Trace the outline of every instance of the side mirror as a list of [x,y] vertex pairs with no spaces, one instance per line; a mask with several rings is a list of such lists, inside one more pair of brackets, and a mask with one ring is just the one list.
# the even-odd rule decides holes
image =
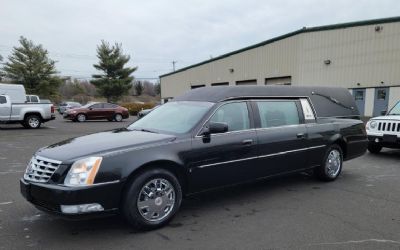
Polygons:
[[0,100],[0,104],[4,104],[7,103],[7,99],[6,96],[0,96],[1,97]]
[[203,129],[202,134],[204,136],[208,136],[211,134],[224,133],[228,131],[228,125],[227,123],[219,122],[211,122]]
[[387,110],[383,110],[382,112],[381,110],[381,115],[383,115],[383,116],[387,114]]

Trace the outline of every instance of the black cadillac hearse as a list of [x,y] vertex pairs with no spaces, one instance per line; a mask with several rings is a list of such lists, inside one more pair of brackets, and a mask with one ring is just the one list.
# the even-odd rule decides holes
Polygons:
[[347,89],[336,88],[279,86],[264,86],[238,87],[207,87],[193,90],[161,106],[126,128],[73,138],[38,150],[32,158],[20,183],[21,191],[24,197],[38,208],[55,214],[78,218],[93,215],[121,213],[132,226],[144,229],[154,229],[167,223],[179,209],[182,199],[186,195],[217,187],[241,183],[267,177],[307,170],[313,170],[316,176],[323,181],[333,181],[340,175],[344,161],[360,156],[365,153],[367,146],[366,132],[352,97]]

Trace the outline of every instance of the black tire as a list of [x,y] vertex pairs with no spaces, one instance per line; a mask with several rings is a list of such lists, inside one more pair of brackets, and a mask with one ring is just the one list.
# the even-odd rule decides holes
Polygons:
[[40,128],[42,121],[41,122],[41,117],[37,115],[29,115],[24,118],[23,126],[26,128],[32,129],[36,129]]
[[[159,228],[167,224],[174,216],[179,209],[182,199],[182,193],[181,186],[177,178],[170,172],[164,169],[155,169],[147,170],[134,178],[127,186],[121,206],[122,213],[124,217],[130,225],[139,230],[151,230]],[[141,194],[142,188],[153,180],[160,179],[167,180],[173,188],[174,194],[174,199],[172,207],[167,213],[166,216],[157,221],[151,221],[147,219],[141,214],[143,210],[139,211],[138,204],[143,194]],[[166,200],[161,199],[161,204],[157,204],[157,198],[153,200],[157,206],[161,206]],[[149,201],[154,199],[148,198]],[[151,192],[150,193],[154,194],[156,193]],[[156,195],[153,197],[159,197]]]
[[81,114],[76,115],[76,119],[74,119],[78,122],[85,122],[87,118],[85,114],[79,113]]
[[117,122],[121,122],[123,119],[123,118],[122,114],[118,113],[114,115],[114,119],[113,120]]
[[19,123],[25,128],[28,129],[29,128],[27,124],[23,121]]
[[[323,181],[334,181],[340,174],[342,170],[343,164],[343,152],[340,146],[333,144],[327,150],[324,157],[322,162],[321,163],[318,167],[314,169],[314,173],[318,179],[322,180]],[[338,165],[337,169],[336,166],[334,171],[329,168],[331,163],[333,164],[336,163],[331,161],[330,162],[328,158],[332,157],[331,153],[335,155],[333,159],[333,161],[336,160],[339,165]],[[339,159],[334,159],[337,158]]]
[[369,143],[368,146],[368,151],[373,154],[379,154],[382,149],[382,146],[378,145],[379,144]]

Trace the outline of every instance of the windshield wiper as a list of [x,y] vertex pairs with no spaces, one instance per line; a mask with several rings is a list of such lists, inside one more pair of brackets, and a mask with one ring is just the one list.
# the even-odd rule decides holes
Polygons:
[[400,113],[390,113],[387,115],[400,115]]
[[134,128],[129,130],[134,131],[139,131],[153,133],[158,133],[158,132],[151,130],[142,128],[138,129],[140,128]]

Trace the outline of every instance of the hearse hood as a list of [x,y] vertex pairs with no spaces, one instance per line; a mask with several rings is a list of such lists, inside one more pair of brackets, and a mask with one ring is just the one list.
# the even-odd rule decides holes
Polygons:
[[400,115],[388,115],[386,116],[380,116],[371,118],[371,120],[385,120],[400,121]]
[[74,138],[69,139],[40,149],[35,153],[37,155],[51,159],[58,160],[67,163],[82,157],[91,156],[95,155],[100,156],[106,153],[112,152],[125,149],[136,148],[142,146],[172,141],[177,137],[170,135],[138,131],[132,131],[125,129],[119,129],[117,130],[107,131]]

